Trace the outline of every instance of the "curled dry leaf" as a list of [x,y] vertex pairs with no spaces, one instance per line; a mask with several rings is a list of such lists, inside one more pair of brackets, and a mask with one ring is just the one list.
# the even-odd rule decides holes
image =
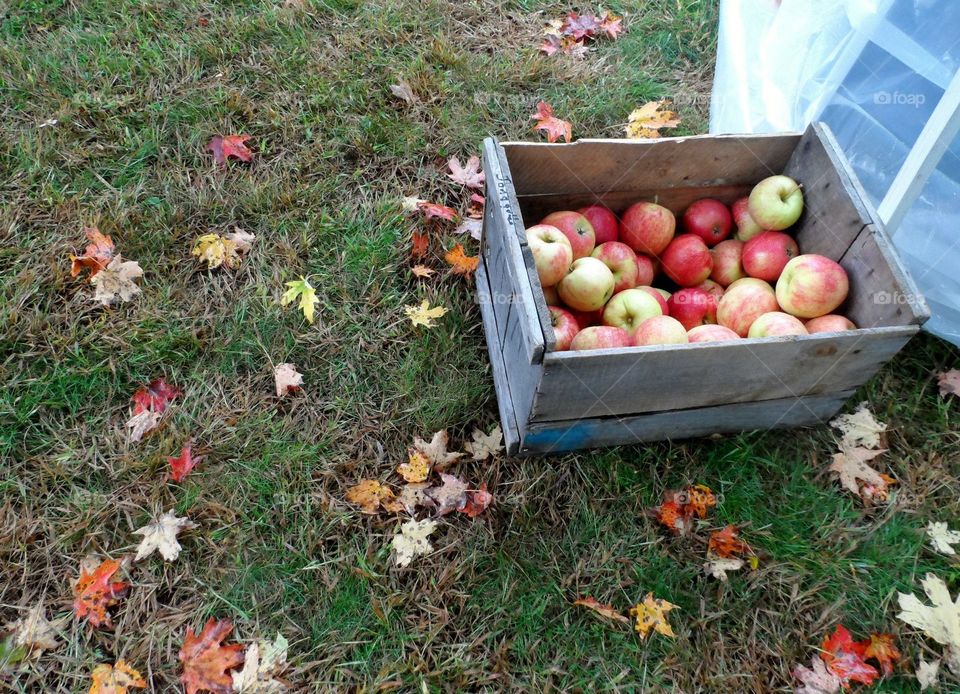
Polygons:
[[409,83],[404,80],[400,80],[397,84],[393,84],[389,86],[391,93],[398,98],[410,105],[416,104],[419,100]]
[[896,618],[922,631],[927,636],[945,647],[944,658],[953,673],[960,676],[960,594],[955,601],[951,600],[949,590],[944,580],[931,573],[927,573],[921,584],[930,602],[929,606],[912,594],[898,593],[898,600],[901,611]]
[[110,236],[102,234],[95,226],[83,230],[89,242],[82,256],[71,255],[71,276],[75,277],[81,273],[84,268],[89,269],[91,278],[108,266],[112,259],[115,248],[114,244]]
[[479,256],[467,256],[462,245],[458,243],[449,251],[444,256],[446,261],[451,267],[451,273],[469,277],[477,269],[479,262]]
[[536,121],[533,129],[536,131],[543,131],[546,135],[549,143],[555,142],[562,137],[568,144],[571,140],[572,136],[572,123],[562,120],[554,116],[553,107],[544,101],[540,101],[537,107],[537,111],[529,117]]
[[496,457],[503,449],[502,440],[503,440],[501,428],[499,424],[493,427],[488,435],[479,429],[475,429],[472,434],[472,441],[465,444],[464,448],[470,453],[473,460],[484,460],[489,457]]
[[405,314],[413,326],[422,326],[428,328],[434,327],[436,325],[433,319],[441,317],[449,311],[444,306],[438,306],[431,308],[428,301],[424,300],[420,306],[410,305],[404,307]]
[[244,143],[251,138],[247,135],[231,135],[223,136],[217,135],[212,138],[206,148],[213,153],[214,161],[219,165],[223,166],[230,157],[248,163],[252,161],[252,153]]
[[931,662],[927,662],[920,658],[915,675],[919,683],[921,691],[928,689],[937,685],[939,673],[940,660],[937,659]]
[[431,552],[433,548],[428,539],[429,535],[437,528],[437,522],[430,520],[409,520],[402,524],[399,532],[392,538],[392,547],[394,551],[396,566],[407,567],[415,557]]
[[168,457],[167,459],[171,469],[170,475],[171,479],[180,484],[191,471],[205,456],[200,456],[194,457],[192,454],[192,443],[188,441],[183,447],[179,457]]
[[418,264],[411,267],[411,273],[415,276],[421,278],[426,278],[436,274],[436,271],[423,265]]
[[129,429],[129,438],[131,442],[136,443],[140,441],[147,434],[158,426],[161,416],[158,412],[145,411],[138,414],[134,415],[127,421],[125,426]]
[[633,139],[654,139],[661,138],[660,129],[676,128],[681,122],[676,113],[667,109],[671,104],[671,100],[661,100],[647,103],[631,112],[625,130],[627,137]]
[[415,449],[411,448],[408,452],[408,461],[400,464],[396,470],[407,483],[417,483],[424,482],[428,477],[431,470],[431,462],[424,454]]
[[418,437],[414,438],[413,447],[417,450],[424,454],[434,467],[442,469],[460,459],[465,454],[457,452],[449,452],[447,449],[449,438],[447,431],[445,429],[434,433],[429,443]]
[[956,551],[951,545],[960,543],[960,531],[950,530],[946,522],[934,522],[930,521],[926,529],[926,532],[935,551],[947,555],[955,555]]
[[106,267],[91,277],[91,283],[95,288],[93,299],[107,307],[117,301],[126,302],[141,292],[140,287],[133,281],[143,276],[143,272],[137,262],[131,261],[124,261],[118,253]]
[[427,492],[437,504],[437,515],[441,516],[446,515],[454,511],[463,509],[467,502],[467,485],[456,476],[445,473],[441,473],[442,486],[434,487]]
[[631,624],[631,619],[609,604],[604,604],[592,597],[585,597],[574,601],[573,605],[584,607],[603,617],[617,621],[626,624]]
[[171,509],[157,519],[145,526],[133,531],[135,534],[144,536],[138,547],[134,561],[139,561],[151,555],[154,551],[158,551],[165,561],[173,561],[177,559],[181,550],[181,546],[175,537],[184,530],[195,528],[195,524],[185,517],[178,518]]
[[794,670],[794,676],[803,683],[803,686],[796,689],[796,694],[834,694],[840,691],[841,679],[827,669],[826,665],[820,657],[813,656],[811,660],[811,669],[799,664]]
[[649,592],[641,603],[637,604],[629,610],[629,614],[635,618],[634,628],[643,640],[653,630],[667,637],[674,638],[675,636],[666,614],[677,606],[665,600],[652,597],[653,593]]
[[475,490],[468,490],[466,496],[466,501],[464,506],[458,510],[472,518],[475,518],[487,509],[493,501],[493,494],[488,491],[485,481]]
[[12,642],[14,647],[23,648],[27,652],[41,652],[58,648],[60,643],[57,639],[57,627],[45,618],[45,611],[43,603],[39,603],[28,611],[26,615],[15,621],[4,626],[4,630],[12,633]]
[[230,671],[244,662],[244,647],[239,644],[222,645],[223,640],[227,638],[233,629],[232,621],[226,619],[216,620],[210,617],[199,635],[195,635],[191,627],[187,628],[186,635],[178,656],[184,668],[180,678],[186,689],[187,694],[196,694],[200,691],[209,691],[218,694],[231,694],[233,681]]
[[120,562],[113,560],[106,560],[90,570],[81,564],[80,576],[73,590],[73,611],[78,618],[85,618],[94,627],[104,626],[112,629],[112,623],[108,608],[113,606],[128,592],[130,584],[126,582],[115,582],[110,580],[120,567]]
[[485,202],[485,197],[477,193],[472,193],[470,199],[468,209],[468,217],[475,219],[482,219]]
[[953,369],[948,371],[938,374],[938,383],[941,396],[945,397],[951,395],[960,396],[960,370]]
[[289,363],[281,363],[276,366],[274,370],[276,392],[278,397],[283,397],[292,392],[300,391],[303,381],[303,377],[296,369],[294,365]]
[[382,505],[394,499],[394,492],[388,487],[376,480],[370,479],[364,479],[357,484],[349,488],[346,493],[346,501],[360,507],[362,514],[374,515],[378,513]]
[[417,196],[404,196],[401,200],[401,208],[403,212],[410,214],[418,211],[421,203],[425,203],[428,201],[415,197]]
[[308,323],[312,324],[314,321],[314,316],[315,306],[319,300],[316,295],[316,291],[306,278],[301,276],[300,280],[286,282],[287,291],[281,296],[281,306],[285,306],[296,300],[299,296],[299,307]]
[[447,162],[451,173],[447,176],[452,180],[469,188],[483,189],[485,180],[485,175],[481,168],[480,158],[477,156],[471,156],[467,161],[465,165],[461,165],[458,157],[453,157]]
[[886,431],[887,425],[877,421],[872,413],[867,407],[867,402],[862,402],[856,411],[850,414],[841,415],[830,422],[831,426],[840,430],[843,436],[840,445],[841,449],[855,448],[861,446],[868,448],[879,448],[881,444],[880,436]]
[[736,571],[742,569],[745,564],[744,558],[725,558],[721,557],[711,558],[708,555],[708,560],[704,565],[704,570],[706,574],[724,582],[728,580],[727,571]]
[[128,665],[124,660],[120,659],[114,665],[108,664],[101,664],[94,668],[91,677],[92,683],[88,694],[127,694],[130,688],[144,689],[148,686],[140,673]]
[[281,694],[287,690],[287,686],[275,678],[286,664],[288,645],[288,641],[279,633],[272,643],[268,641],[257,641],[248,646],[245,655],[243,668],[232,673],[232,681],[233,691],[237,694]]

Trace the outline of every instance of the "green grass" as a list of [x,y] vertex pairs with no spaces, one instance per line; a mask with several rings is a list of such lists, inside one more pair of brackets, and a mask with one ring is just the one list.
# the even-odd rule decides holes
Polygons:
[[[290,680],[305,690],[498,691],[508,690],[766,692],[791,687],[790,671],[841,621],[861,637],[873,630],[897,632],[908,661],[882,691],[915,691],[910,674],[923,642],[895,621],[897,591],[914,590],[922,573],[934,571],[959,587],[958,564],[927,549],[922,529],[930,519],[957,522],[960,496],[956,403],[937,397],[934,373],[960,363],[957,351],[922,336],[857,394],[890,426],[888,465],[900,483],[893,504],[867,510],[823,473],[834,444],[826,428],[597,451],[563,457],[460,464],[465,478],[488,481],[498,503],[480,519],[446,518],[432,538],[437,552],[402,571],[391,567],[388,546],[396,521],[361,516],[343,500],[345,489],[362,476],[386,477],[415,437],[449,427],[455,447],[498,416],[479,317],[470,283],[444,274],[424,281],[410,278],[406,254],[411,222],[398,212],[400,196],[413,195],[456,206],[461,198],[445,179],[444,159],[476,153],[483,136],[536,140],[528,118],[539,98],[550,101],[581,137],[617,137],[631,109],[654,98],[677,97],[683,134],[704,132],[718,11],[713,1],[619,2],[612,9],[629,13],[628,33],[581,61],[537,56],[540,25],[572,8],[557,2],[309,0],[301,10],[270,2],[16,0],[0,12],[0,181],[0,490],[7,505],[0,512],[0,615],[6,623],[43,595],[52,613],[68,615],[71,577],[86,554],[120,556],[134,546],[130,531],[170,507],[198,522],[176,565],[155,558],[129,568],[135,592],[116,609],[116,631],[93,633],[68,618],[65,646],[9,680],[13,691],[80,691],[94,663],[122,657],[152,676],[154,691],[174,691],[184,628],[210,616],[232,618],[243,641],[281,630],[292,642]],[[122,254],[145,268],[142,296],[107,311],[91,302],[89,284],[69,276],[69,254],[83,248],[82,229],[93,224],[112,236]],[[672,619],[677,639],[640,639],[570,606],[585,594],[625,609],[650,591],[678,605]],[[667,490],[698,482],[717,490],[721,502],[693,539],[671,539],[644,515]],[[720,584],[701,573],[707,532],[728,523],[738,523],[761,556],[760,568]],[[133,390],[161,374],[184,390],[162,429],[134,447],[122,428]],[[206,272],[189,255],[196,236],[237,226],[258,235],[254,250],[237,271]],[[205,147],[213,134],[249,133],[256,161],[216,170]],[[318,288],[317,324],[278,304],[284,283],[304,275]],[[166,462],[191,437],[206,459],[182,485],[164,482]],[[304,393],[280,402],[273,396],[272,366],[293,361],[306,377]],[[433,330],[411,329],[401,307],[425,299],[452,308]],[[410,82],[422,102],[404,107],[387,90],[399,78]],[[442,251],[461,239],[438,235],[429,264],[443,269]]]

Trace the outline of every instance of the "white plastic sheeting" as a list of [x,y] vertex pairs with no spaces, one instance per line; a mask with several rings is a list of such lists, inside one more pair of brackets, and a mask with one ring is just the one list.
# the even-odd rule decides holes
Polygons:
[[[960,66],[960,0],[721,0],[718,53],[711,105],[710,131],[716,133],[801,131],[813,119],[825,121],[832,129],[875,206],[879,205],[924,126]],[[888,230],[934,314],[925,328],[960,345],[960,137],[950,143],[944,156],[898,228]]]

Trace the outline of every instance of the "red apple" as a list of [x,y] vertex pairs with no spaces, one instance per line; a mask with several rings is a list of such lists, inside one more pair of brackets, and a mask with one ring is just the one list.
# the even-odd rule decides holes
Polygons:
[[732,330],[742,337],[747,335],[752,324],[760,315],[779,310],[776,295],[773,288],[765,281],[754,278],[743,278],[730,285],[719,302],[717,313],[717,320],[719,324]]
[[836,314],[829,314],[806,321],[805,326],[809,334],[832,332],[841,332],[858,329],[854,323],[844,316]]
[[695,327],[688,331],[688,340],[690,343],[735,340],[740,339],[740,336],[735,332],[721,325],[702,325]]
[[659,303],[648,293],[640,289],[627,289],[614,295],[609,301],[604,309],[603,318],[604,325],[618,327],[631,332],[647,319],[662,314]]
[[698,285],[708,278],[712,270],[712,258],[706,245],[700,237],[694,234],[682,234],[671,241],[660,257],[663,267],[664,273],[677,284],[683,287],[692,287]]
[[604,263],[594,258],[588,256],[575,260],[569,271],[558,284],[558,291],[563,302],[570,308],[581,311],[591,311],[601,308],[610,298],[613,294],[615,281],[612,273]]
[[626,347],[631,345],[631,338],[628,332],[620,328],[609,326],[590,326],[577,333],[570,346],[570,350],[588,350]]
[[592,224],[595,234],[595,243],[598,245],[608,242],[618,240],[619,226],[619,221],[614,213],[607,208],[598,204],[578,209],[577,211],[585,217]]
[[765,231],[746,242],[743,247],[742,256],[742,266],[747,275],[773,283],[777,281],[784,267],[790,259],[799,255],[799,249],[795,240],[785,233],[778,231]]
[[571,314],[574,315],[581,330],[587,327],[594,326],[598,326],[603,324],[603,314],[604,308],[602,307],[594,311],[587,312],[574,310],[570,310]]
[[808,330],[800,320],[793,316],[779,311],[764,313],[754,321],[748,332],[748,337],[755,338],[779,336],[802,335],[808,334]]
[[743,197],[734,202],[732,206],[732,216],[735,222],[737,228],[735,239],[745,242],[765,231],[750,215],[749,210],[749,197]]
[[670,293],[660,289],[648,286],[640,286],[636,288],[646,292],[655,298],[659,303],[663,315],[669,315],[668,299],[671,297]]
[[542,287],[545,303],[549,306],[558,306],[561,302],[556,286],[550,286],[548,287]]
[[540,223],[554,226],[564,234],[570,242],[573,252],[574,260],[591,255],[595,245],[595,232],[588,219],[576,211],[561,211],[552,213],[543,219]]
[[687,331],[681,323],[672,317],[663,315],[649,318],[638,326],[632,335],[632,345],[637,346],[642,346],[668,344],[683,344],[688,342]]
[[615,281],[614,293],[625,290],[637,286],[640,269],[637,260],[637,256],[631,248],[625,244],[614,241],[610,241],[597,246],[591,255],[605,264],[612,271]]
[[564,309],[552,305],[548,307],[556,343],[555,350],[561,351],[568,350],[573,339],[580,330],[580,326],[572,313]]
[[732,228],[733,222],[730,212],[722,202],[714,199],[705,198],[696,201],[687,208],[682,217],[682,226],[685,232],[696,234],[709,246],[714,246],[728,237]]
[[658,264],[655,259],[643,254],[636,254],[636,258],[638,267],[638,274],[636,286],[646,285],[647,286],[651,285],[657,273],[658,268]]
[[710,250],[713,260],[713,267],[710,278],[722,286],[726,287],[745,276],[742,265],[742,251],[744,246],[744,242],[734,239],[726,239]]
[[776,286],[776,298],[784,311],[800,318],[814,318],[831,313],[847,298],[849,283],[845,270],[837,263],[824,256],[812,254],[806,254],[795,257],[786,264]]
[[573,260],[572,248],[568,239],[560,230],[555,227],[547,225],[535,225],[526,230],[527,244],[533,256],[539,279],[543,287],[549,287],[558,283],[567,273]]
[[711,295],[718,301],[723,295],[725,291],[724,287],[710,279],[706,279],[700,284],[695,287],[704,291]]
[[676,224],[675,217],[671,211],[659,205],[649,202],[638,202],[628,208],[621,217],[619,232],[619,240],[628,245],[636,252],[657,256],[665,249],[674,237]]
[[683,288],[672,294],[668,303],[669,315],[678,320],[687,331],[698,325],[713,324],[717,323],[716,316],[718,303],[716,298],[704,290],[697,288]]

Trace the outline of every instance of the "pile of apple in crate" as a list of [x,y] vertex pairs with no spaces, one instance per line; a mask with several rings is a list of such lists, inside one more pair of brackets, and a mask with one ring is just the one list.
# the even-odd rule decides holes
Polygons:
[[691,203],[678,222],[671,211],[653,202],[635,202],[619,217],[602,205],[552,213],[525,232],[549,309],[558,350],[581,350],[730,340],[844,331],[857,328],[848,318],[834,313],[846,298],[849,286],[846,271],[836,262],[822,255],[804,254],[789,231],[803,213],[803,186],[785,175],[766,178],[729,208],[720,201],[706,198]]

